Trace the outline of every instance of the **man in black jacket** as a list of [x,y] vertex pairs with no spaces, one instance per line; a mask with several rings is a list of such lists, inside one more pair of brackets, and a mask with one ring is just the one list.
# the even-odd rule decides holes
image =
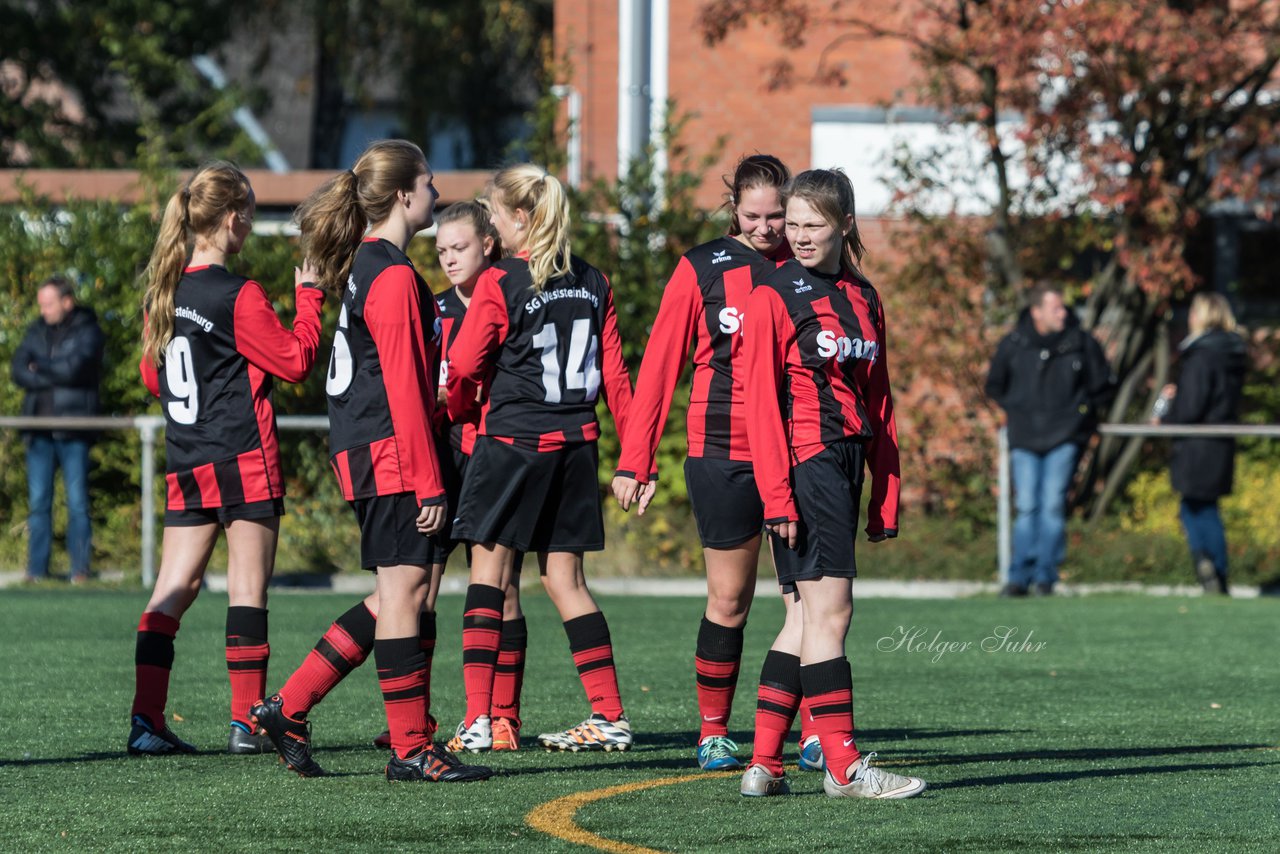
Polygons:
[[1040,595],[1052,594],[1065,551],[1066,496],[1080,451],[1095,430],[1100,411],[1113,385],[1111,370],[1097,341],[1081,327],[1077,317],[1065,306],[1061,289],[1045,282],[1031,290],[1029,306],[1021,315],[1015,329],[1000,342],[989,371],[985,392],[1006,411],[1017,515],[1014,528],[1012,559],[1003,595],[1022,596],[1030,589]]
[[[32,323],[12,359],[12,375],[16,384],[27,390],[21,413],[26,416],[91,416],[99,412],[99,385],[104,349],[103,335],[93,310],[76,305],[72,283],[56,275],[42,284],[36,294],[41,317]],[[55,470],[61,467],[68,506],[67,542],[73,583],[87,577],[90,570],[91,540],[88,488],[90,434],[85,432],[39,430],[26,432],[29,498],[27,579],[36,580],[47,577],[52,541],[52,503]]]

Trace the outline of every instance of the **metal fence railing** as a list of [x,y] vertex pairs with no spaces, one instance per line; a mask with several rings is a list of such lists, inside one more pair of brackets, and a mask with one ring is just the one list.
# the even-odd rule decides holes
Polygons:
[[[93,432],[138,431],[141,443],[141,532],[141,555],[140,560],[143,584],[149,587],[154,583],[156,568],[155,446],[158,437],[163,431],[165,419],[157,414],[129,417],[0,417],[0,428],[23,430],[48,430]],[[328,416],[315,416],[278,416],[277,424],[280,430],[328,431]]]
[[[1210,425],[1164,425],[1110,423],[1099,425],[1098,431],[1102,436],[1168,438],[1191,437],[1207,437],[1240,438],[1247,437],[1280,438],[1280,425],[1254,425],[1232,424]],[[1001,586],[1007,582],[1012,549],[1012,490],[1009,447],[1006,427],[1000,427],[998,434],[998,458],[997,559]]]
[[[139,433],[141,444],[141,567],[143,584],[150,587],[154,582],[156,567],[155,445],[164,427],[165,419],[157,414],[129,417],[0,417],[0,428],[101,432],[134,430]],[[1280,438],[1280,425],[1182,425],[1102,424],[1098,432],[1105,436],[1170,438],[1194,436],[1205,437],[1251,437]],[[1001,584],[1006,583],[1012,548],[1012,484],[1007,433],[1003,426],[998,432],[998,458],[997,559]],[[277,423],[281,431],[328,431],[328,417],[323,415],[307,416],[278,416]]]

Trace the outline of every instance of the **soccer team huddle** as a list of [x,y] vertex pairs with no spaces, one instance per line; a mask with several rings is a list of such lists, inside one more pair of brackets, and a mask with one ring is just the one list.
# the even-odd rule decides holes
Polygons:
[[[526,632],[518,586],[526,555],[559,613],[590,710],[583,722],[536,738],[548,750],[629,750],[634,736],[620,694],[609,627],[584,578],[583,553],[604,549],[595,403],[604,396],[622,447],[611,489],[623,510],[647,508],[657,485],[656,452],[684,363],[693,360],[685,479],[706,561],[708,597],[696,642],[697,766],[707,770],[742,769],[741,795],[772,796],[789,792],[782,756],[795,718],[801,719],[799,768],[824,772],[824,791],[831,797],[906,798],[925,790],[924,781],[883,770],[855,745],[850,667],[845,654],[864,470],[871,475],[866,533],[873,542],[897,536],[899,462],[881,301],[863,273],[852,185],[840,171],[810,170],[795,176],[772,155],[747,155],[727,178],[730,232],[685,253],[666,285],[633,392],[607,276],[570,252],[570,206],[559,180],[529,163],[500,170],[480,199],[437,210],[432,172],[420,148],[403,140],[383,140],[315,192],[297,211],[304,262],[295,272],[296,316],[291,330],[281,324],[261,285],[226,268],[253,229],[254,195],[246,175],[227,162],[205,164],[168,202],[147,273],[141,375],[166,414],[167,497],[161,571],[138,626],[129,754],[158,755],[196,751],[166,724],[165,708],[179,622],[197,596],[215,542],[225,534],[228,546],[227,666],[231,685],[229,754],[277,752],[290,769],[307,778],[326,774],[312,755],[308,715],[338,683],[373,654],[388,725],[374,743],[390,752],[384,772],[391,781],[465,782],[490,778],[491,769],[462,760],[467,754],[519,749]],[[273,381],[305,381],[317,359],[324,299],[341,300],[326,379],[330,465],[359,525],[361,567],[375,572],[375,591],[338,617],[275,693],[268,694],[267,594],[284,506],[283,475],[271,395]],[[761,545],[768,533],[786,616],[760,671],[752,755],[743,759],[728,730]],[[470,565],[461,636],[466,711],[451,737],[438,737],[430,701],[436,598],[446,561],[460,544]],[[438,259],[452,287],[435,297],[404,252],[415,234],[435,223]]]

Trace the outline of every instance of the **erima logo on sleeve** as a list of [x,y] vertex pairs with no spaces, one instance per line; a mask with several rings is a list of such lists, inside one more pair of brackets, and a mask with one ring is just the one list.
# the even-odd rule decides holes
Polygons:
[[819,355],[825,358],[835,357],[837,363],[844,363],[848,358],[863,359],[874,362],[878,351],[878,342],[838,335],[834,332],[827,330],[818,333],[816,337],[817,347]]
[[715,265],[722,262],[727,262],[731,260],[727,250],[713,252],[713,256],[711,261],[712,265]]
[[798,294],[807,292],[812,290],[812,286],[807,283],[803,278],[793,281],[792,283],[795,288],[794,292]]

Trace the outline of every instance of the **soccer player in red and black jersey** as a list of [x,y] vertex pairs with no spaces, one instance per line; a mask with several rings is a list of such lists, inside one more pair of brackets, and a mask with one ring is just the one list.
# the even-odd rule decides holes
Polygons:
[[373,651],[386,710],[392,753],[385,770],[387,780],[457,782],[489,778],[490,769],[464,765],[433,740],[434,728],[429,710],[429,646],[423,636],[432,565],[443,562],[440,538],[448,507],[432,434],[440,324],[435,299],[404,252],[415,233],[431,225],[437,196],[431,171],[419,147],[404,140],[383,140],[369,146],[351,169],[326,182],[298,211],[304,252],[315,264],[321,285],[342,292],[342,305],[325,387],[329,402],[331,465],[361,528],[361,566],[376,572],[376,605],[363,601],[338,618],[279,693],[256,704],[252,712],[291,768],[305,777],[325,774],[311,756],[305,715],[331,688]]
[[745,339],[747,434],[780,584],[793,602],[762,670],[754,755],[739,788],[744,796],[784,794],[788,788],[782,768],[781,745],[803,695],[821,743],[826,766],[824,788],[829,797],[906,798],[924,791],[925,782],[874,767],[854,743],[851,673],[844,646],[852,612],[852,580],[856,574],[854,547],[865,467],[872,475],[867,533],[873,542],[896,536],[900,474],[897,435],[888,374],[884,310],[878,294],[859,270],[863,249],[856,225],[853,187],[842,171],[814,170],[797,175],[784,190],[786,235],[796,258],[762,278],[748,300]]
[[[439,402],[441,410],[445,410],[449,351],[459,333],[480,275],[501,257],[501,243],[487,204],[481,201],[451,204],[438,219],[436,243],[439,262],[452,286],[438,297],[442,320],[442,342]],[[447,746],[455,752],[465,749],[474,752],[485,749],[512,751],[518,749],[521,720],[519,713],[527,639],[527,628],[519,599],[519,576],[523,556],[517,555],[513,571],[504,590],[501,633],[494,671],[492,695],[489,713],[491,741],[487,744],[474,742],[465,745],[455,737]],[[446,476],[451,510],[456,511],[461,488],[475,443],[479,424],[478,408],[459,421],[445,419],[446,435],[440,449],[442,463],[448,471],[447,457],[452,459],[455,477]]]
[[319,346],[322,291],[312,283],[314,270],[295,270],[297,315],[292,331],[282,326],[261,284],[227,270],[227,258],[238,253],[251,230],[256,205],[248,177],[229,163],[214,162],[199,169],[169,201],[148,267],[141,374],[149,390],[160,398],[166,421],[167,505],[160,572],[138,627],[135,688],[128,753],[152,755],[195,751],[167,728],[164,715],[178,623],[197,596],[218,533],[225,530],[228,546],[229,605],[226,624],[226,658],[231,684],[231,722],[228,753],[262,753],[271,746],[251,725],[250,706],[264,690],[269,651],[267,627],[267,585],[273,570],[284,491],[275,418],[271,400],[273,376],[299,383],[310,373]]
[[511,582],[516,552],[538,552],[543,585],[559,611],[592,712],[586,721],[563,732],[542,734],[538,739],[548,749],[626,750],[633,736],[621,702],[608,626],[584,581],[583,552],[603,549],[603,523],[598,487],[596,399],[602,390],[623,437],[632,390],[617,330],[611,289],[605,275],[570,253],[568,201],[558,180],[536,166],[525,164],[501,170],[493,179],[488,196],[494,222],[509,257],[482,273],[449,359],[448,407],[451,418],[465,418],[477,405],[478,393],[488,381],[488,392],[482,404],[477,439],[463,487],[454,536],[473,542],[471,579],[464,610],[463,655],[468,710],[455,735],[463,744],[487,740],[494,672],[502,635],[504,591]]
[[727,729],[741,661],[745,625],[753,598],[763,522],[763,511],[750,462],[742,379],[742,326],[749,294],[758,279],[792,256],[783,232],[784,211],[779,193],[791,175],[783,163],[771,155],[744,156],[726,182],[731,219],[729,234],[697,247],[682,257],[664,291],[641,366],[617,475],[613,482],[614,493],[624,511],[637,500],[642,515],[652,494],[656,452],[678,380],[692,349],[694,370],[688,415],[688,457],[685,464],[685,481],[704,550],[708,593],[707,606],[698,633],[694,660],[701,731],[695,753],[700,767],[709,771],[741,768]]

